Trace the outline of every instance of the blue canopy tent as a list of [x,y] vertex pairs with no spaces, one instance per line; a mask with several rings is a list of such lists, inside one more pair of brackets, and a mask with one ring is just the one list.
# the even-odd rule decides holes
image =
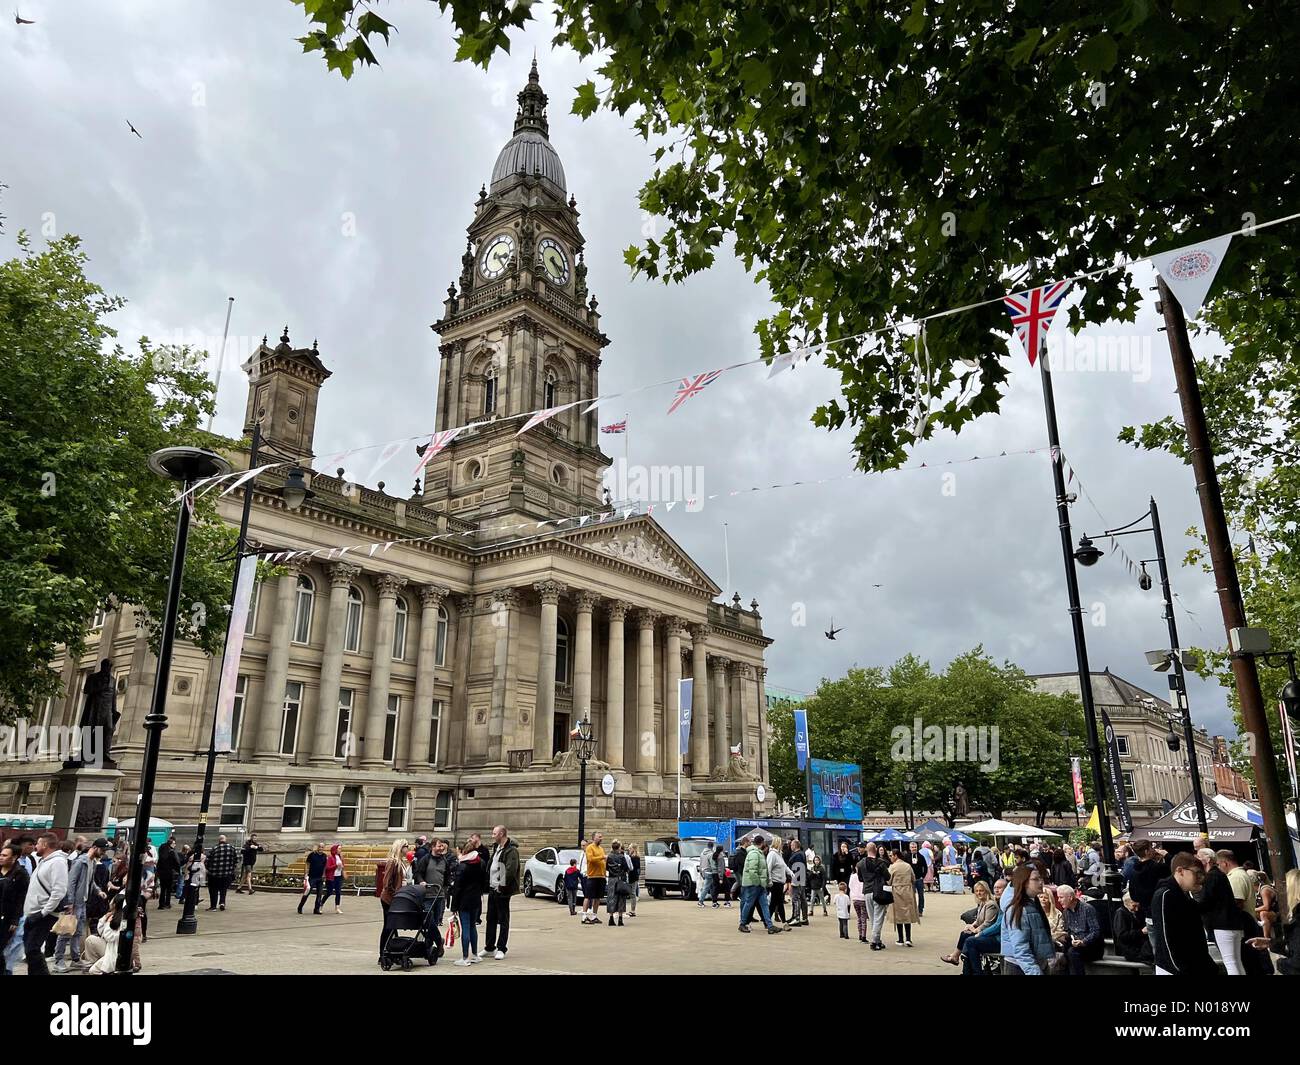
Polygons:
[[936,832],[945,835],[949,834],[949,829],[945,823],[934,818],[930,818],[925,822],[917,827],[915,831],[918,835],[923,833],[932,832]]
[[898,829],[892,827],[883,830],[875,835],[868,838],[867,842],[875,843],[904,842],[908,842],[912,837],[908,834]]

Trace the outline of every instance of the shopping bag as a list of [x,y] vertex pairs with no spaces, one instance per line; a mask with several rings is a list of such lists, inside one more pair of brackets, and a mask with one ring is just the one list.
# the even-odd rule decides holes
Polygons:
[[76,915],[70,912],[64,912],[59,915],[51,931],[57,935],[70,936],[76,933],[78,925],[78,921]]
[[444,944],[445,948],[449,948],[455,945],[459,931],[459,925],[458,918],[454,916],[449,919],[446,934],[444,938]]

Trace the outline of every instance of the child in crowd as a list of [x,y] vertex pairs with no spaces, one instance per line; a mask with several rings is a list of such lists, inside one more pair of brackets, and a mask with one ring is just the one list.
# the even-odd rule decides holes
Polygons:
[[834,900],[840,931],[840,938],[849,939],[849,918],[852,911],[848,885],[842,882],[838,887],[838,892],[835,896]]
[[572,858],[564,875],[564,884],[570,915],[575,915],[578,890],[581,883],[581,875],[576,858]]

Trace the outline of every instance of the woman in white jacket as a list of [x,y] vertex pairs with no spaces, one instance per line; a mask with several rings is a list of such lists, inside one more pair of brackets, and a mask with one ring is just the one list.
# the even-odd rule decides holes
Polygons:
[[94,975],[113,974],[116,968],[122,909],[125,897],[120,893],[113,899],[108,913],[101,917],[97,929],[97,934],[88,936],[84,947],[86,957],[91,963],[89,973]]
[[775,922],[780,921],[787,929],[791,927],[786,914],[784,902],[787,884],[791,878],[790,870],[782,854],[782,840],[774,837],[767,856],[769,879],[771,919]]

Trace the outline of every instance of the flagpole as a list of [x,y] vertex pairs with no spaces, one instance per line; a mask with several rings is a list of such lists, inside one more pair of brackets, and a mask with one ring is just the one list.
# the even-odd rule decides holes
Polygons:
[[724,544],[725,578],[725,584],[723,597],[725,602],[725,588],[731,587],[731,581],[729,555],[728,525],[725,521],[723,524]]
[[224,360],[224,353],[226,346],[231,315],[233,307],[234,297],[228,297],[228,304],[222,341],[218,359],[213,390],[213,411],[208,420],[207,432],[211,433],[215,417],[216,407],[219,400],[219,390]]

